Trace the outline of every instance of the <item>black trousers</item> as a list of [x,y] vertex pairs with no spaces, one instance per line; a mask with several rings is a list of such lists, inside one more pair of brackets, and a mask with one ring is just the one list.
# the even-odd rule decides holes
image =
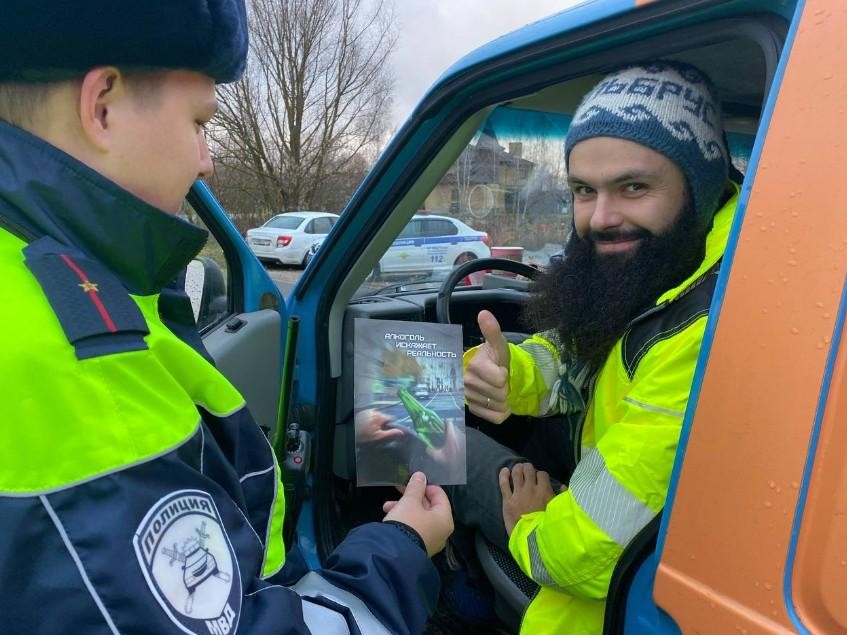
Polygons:
[[[563,483],[567,483],[576,463],[573,454],[575,427],[571,420],[561,417],[534,419],[522,417],[518,421],[509,420],[501,425],[510,426],[510,431],[485,423],[483,427],[489,434],[470,427],[466,429],[467,475],[467,484],[444,487],[451,501],[454,517],[459,534],[463,529],[481,531],[488,540],[504,550],[508,550],[508,540],[502,514],[502,500],[498,477],[500,469],[522,462],[531,462],[537,469],[548,471],[555,492]],[[521,448],[519,452],[493,439],[494,435]],[[524,438],[523,442],[514,441],[517,436]],[[461,552],[467,551],[459,546]]]

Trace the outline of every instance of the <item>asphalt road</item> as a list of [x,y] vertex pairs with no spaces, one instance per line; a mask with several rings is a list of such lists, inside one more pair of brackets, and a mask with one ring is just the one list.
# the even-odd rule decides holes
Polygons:
[[279,266],[280,265],[272,266],[265,265],[266,270],[277,285],[281,292],[284,298],[287,298],[291,291],[302,274],[303,270],[299,267]]

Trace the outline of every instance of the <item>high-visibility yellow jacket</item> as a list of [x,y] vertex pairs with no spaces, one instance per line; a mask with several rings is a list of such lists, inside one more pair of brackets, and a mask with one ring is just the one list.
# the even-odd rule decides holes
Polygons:
[[544,511],[523,515],[510,535],[509,550],[524,572],[542,586],[523,617],[521,633],[601,634],[607,593],[613,570],[626,545],[664,506],[677,445],[716,278],[718,264],[723,255],[738,196],[737,186],[733,195],[717,213],[706,243],[705,257],[698,268],[681,284],[663,294],[652,308],[634,320],[612,350],[593,384],[593,393],[585,400],[579,398],[561,363],[555,344],[538,334],[518,346],[510,344],[511,354],[509,402],[513,413],[541,416],[586,408],[577,465],[567,490],[551,500]]

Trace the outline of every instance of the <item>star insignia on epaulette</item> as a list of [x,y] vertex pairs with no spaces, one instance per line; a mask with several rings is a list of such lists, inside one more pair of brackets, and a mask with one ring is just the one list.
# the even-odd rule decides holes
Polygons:
[[78,285],[82,288],[84,292],[88,293],[93,291],[94,293],[99,292],[97,283],[93,283],[87,280],[86,280]]

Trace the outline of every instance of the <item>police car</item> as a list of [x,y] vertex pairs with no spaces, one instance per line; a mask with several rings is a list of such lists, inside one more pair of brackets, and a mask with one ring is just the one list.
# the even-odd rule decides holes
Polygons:
[[[475,230],[463,222],[447,216],[418,214],[408,223],[388,249],[374,269],[374,277],[386,274],[398,274],[412,272],[446,272],[458,265],[471,260],[490,257],[490,239],[486,232]],[[306,265],[324,242],[322,238],[313,242],[306,257]]]

